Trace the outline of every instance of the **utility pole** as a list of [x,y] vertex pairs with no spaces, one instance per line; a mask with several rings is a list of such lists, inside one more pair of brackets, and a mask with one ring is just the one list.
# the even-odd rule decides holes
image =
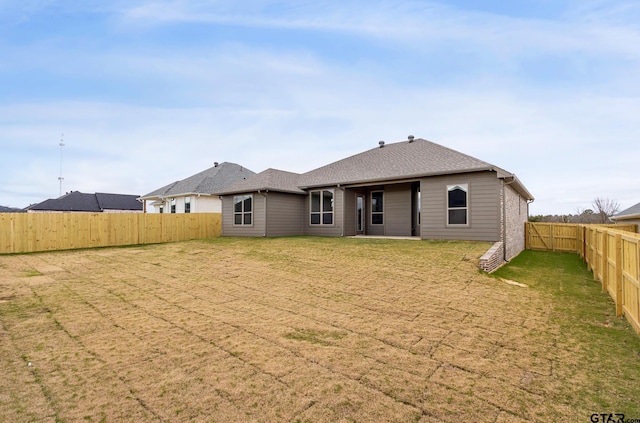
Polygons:
[[62,182],[64,179],[62,175],[63,152],[63,147],[65,146],[63,138],[65,134],[62,134],[59,144],[60,148],[60,174],[58,178],[59,182],[60,189],[59,196],[62,196]]

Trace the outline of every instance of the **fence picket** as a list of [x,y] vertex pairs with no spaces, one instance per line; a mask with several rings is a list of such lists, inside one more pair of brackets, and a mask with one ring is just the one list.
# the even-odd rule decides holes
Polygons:
[[221,213],[167,214],[116,213],[0,213],[0,254],[18,253],[98,247],[131,245],[213,238],[221,235]]

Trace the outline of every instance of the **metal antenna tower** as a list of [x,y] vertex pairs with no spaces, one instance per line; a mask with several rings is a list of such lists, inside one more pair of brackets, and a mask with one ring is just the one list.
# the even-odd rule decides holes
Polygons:
[[62,171],[63,153],[63,147],[65,146],[63,138],[65,134],[62,134],[61,139],[59,143],[60,149],[60,176],[58,177],[60,189],[59,196],[62,196],[62,182],[64,179],[62,175]]

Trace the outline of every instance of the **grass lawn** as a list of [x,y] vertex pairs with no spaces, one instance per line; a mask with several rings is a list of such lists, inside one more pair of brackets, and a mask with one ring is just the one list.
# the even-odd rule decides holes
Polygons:
[[0,256],[0,421],[216,421],[357,422],[404,421],[433,422],[471,420],[483,422],[587,421],[593,413],[625,413],[626,418],[640,418],[640,338],[623,319],[616,319],[614,306],[575,255],[526,251],[492,276],[477,271],[477,260],[491,245],[482,243],[296,237],[275,239],[218,238],[209,242],[198,241],[148,246]]
[[592,410],[596,413],[624,413],[627,419],[640,417],[640,337],[624,318],[616,318],[614,301],[601,289],[601,283],[593,280],[593,276],[577,254],[530,251],[524,251],[507,266],[495,271],[495,276],[507,279],[516,279],[550,298],[553,308],[550,315],[552,323],[561,330],[555,341],[558,354],[576,356],[577,362],[559,360],[555,372],[558,377],[569,382],[562,393],[578,408]]

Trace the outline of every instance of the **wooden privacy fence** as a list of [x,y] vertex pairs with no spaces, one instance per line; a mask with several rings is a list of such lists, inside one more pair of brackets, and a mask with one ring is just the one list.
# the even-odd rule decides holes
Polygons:
[[601,282],[603,292],[607,292],[616,303],[616,316],[625,316],[639,334],[640,332],[640,234],[635,233],[637,229],[636,225],[578,225],[541,223],[527,222],[525,232],[527,249],[574,252],[580,255],[594,275],[595,279]]
[[584,228],[589,227],[610,228],[616,230],[632,232],[636,232],[637,228],[636,224],[622,225],[592,225],[570,224],[533,222],[527,222],[525,225],[525,249],[550,251],[573,252],[580,254],[584,248]]
[[119,213],[0,213],[0,254],[115,246],[146,244],[213,238],[221,235],[221,215],[217,213],[167,214]]

